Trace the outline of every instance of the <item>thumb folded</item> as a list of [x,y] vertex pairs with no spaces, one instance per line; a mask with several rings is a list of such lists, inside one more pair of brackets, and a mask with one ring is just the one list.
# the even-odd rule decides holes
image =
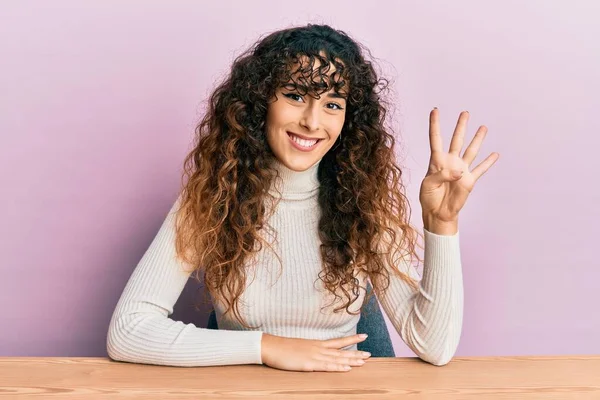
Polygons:
[[457,179],[463,176],[463,171],[461,170],[452,170],[451,175],[451,176],[453,179]]
[[455,170],[443,169],[429,176],[430,181],[437,186],[449,181],[455,181],[461,178],[464,172],[460,170]]

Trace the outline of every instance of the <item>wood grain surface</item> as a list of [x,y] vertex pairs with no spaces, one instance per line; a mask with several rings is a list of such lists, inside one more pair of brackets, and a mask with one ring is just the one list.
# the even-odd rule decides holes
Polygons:
[[415,358],[373,358],[361,367],[354,367],[350,372],[295,372],[279,370],[260,365],[250,365],[207,367],[177,367],[123,363],[101,358],[0,357],[0,399],[145,399],[239,399],[243,398],[262,399],[400,399],[600,399],[600,356],[520,356],[516,357],[456,357],[448,364],[442,367],[433,366]]

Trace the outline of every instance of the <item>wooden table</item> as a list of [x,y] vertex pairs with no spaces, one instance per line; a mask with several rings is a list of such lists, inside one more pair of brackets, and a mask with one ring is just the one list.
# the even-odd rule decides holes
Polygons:
[[86,358],[0,357],[0,399],[161,399],[293,399],[317,400],[326,399],[547,399],[600,399],[600,356],[542,356],[538,357],[455,357],[447,366],[437,367],[415,358],[371,358],[363,367],[354,367],[350,372],[295,372],[278,370],[260,365],[249,365],[189,368],[134,364],[113,361],[106,358]]

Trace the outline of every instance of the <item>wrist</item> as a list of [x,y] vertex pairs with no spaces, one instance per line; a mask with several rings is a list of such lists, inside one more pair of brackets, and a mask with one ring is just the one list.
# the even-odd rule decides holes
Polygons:
[[458,218],[449,220],[442,220],[434,216],[423,214],[423,225],[426,230],[432,233],[440,235],[453,235],[457,233],[458,229]]
[[269,361],[269,356],[271,352],[272,346],[273,348],[273,343],[276,338],[276,336],[268,334],[263,332],[261,342],[261,358],[262,364],[268,365]]

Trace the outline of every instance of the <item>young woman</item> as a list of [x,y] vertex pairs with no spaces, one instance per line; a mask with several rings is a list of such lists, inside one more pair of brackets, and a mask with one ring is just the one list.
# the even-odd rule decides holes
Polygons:
[[[364,364],[370,355],[356,350],[363,338],[355,331],[362,307],[374,293],[402,339],[420,358],[435,365],[446,365],[455,353],[462,329],[463,290],[457,217],[477,179],[500,157],[496,152],[469,172],[487,130],[483,125],[461,157],[468,112],[461,113],[448,153],[443,151],[436,108],[430,114],[431,163],[419,190],[424,230],[424,264],[421,278],[411,260],[422,261],[414,250],[420,235],[409,223],[410,210],[394,155],[394,138],[385,124],[386,107],[380,91],[385,87],[359,45],[345,33],[325,25],[310,25],[273,32],[234,61],[230,75],[212,93],[206,114],[198,126],[195,146],[186,159],[182,190],[151,245],[132,274],[111,318],[107,341],[108,354],[113,360],[173,366],[205,366],[255,363],[292,371],[345,371]],[[205,286],[215,307],[219,330],[204,329],[167,318],[192,272]],[[368,281],[375,292],[365,293]]]

